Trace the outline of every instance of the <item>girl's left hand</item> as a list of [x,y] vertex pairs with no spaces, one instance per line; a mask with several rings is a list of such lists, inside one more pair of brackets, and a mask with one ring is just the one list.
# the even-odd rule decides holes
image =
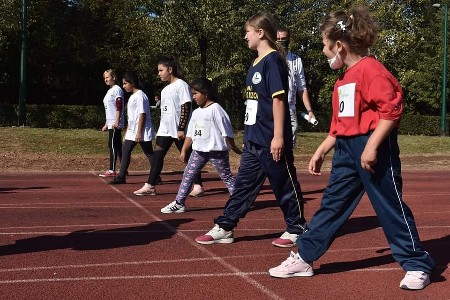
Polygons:
[[180,153],[180,159],[183,163],[187,163],[186,158],[186,152],[182,151]]
[[363,152],[361,156],[361,165],[362,169],[367,171],[373,174],[375,172],[374,171],[373,167],[376,165],[377,161],[377,153],[376,149],[367,149],[367,147],[366,147]]
[[272,140],[271,145],[270,152],[272,155],[273,160],[277,162],[280,161],[281,157],[283,153],[284,147],[284,140],[281,138],[275,138],[275,136]]

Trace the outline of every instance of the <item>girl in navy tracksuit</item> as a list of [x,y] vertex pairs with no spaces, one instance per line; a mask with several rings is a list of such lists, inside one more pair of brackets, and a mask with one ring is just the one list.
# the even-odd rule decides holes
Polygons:
[[320,208],[310,222],[309,229],[297,241],[299,253],[291,253],[290,257],[279,266],[268,270],[271,276],[278,277],[313,276],[312,263],[323,255],[336,237],[338,231],[351,215],[365,192],[371,201],[390,246],[394,258],[407,273],[400,283],[400,288],[418,290],[429,284],[429,276],[434,266],[434,262],[428,253],[421,248],[420,240],[412,213],[402,198],[402,185],[401,166],[397,141],[397,132],[403,108],[403,94],[399,83],[387,69],[373,57],[368,55],[368,48],[375,43],[377,35],[377,27],[366,8],[357,6],[348,14],[341,10],[329,15],[321,26],[324,47],[322,52],[327,56],[331,69],[347,68],[335,84],[332,101],[333,113],[329,134],[316,151],[309,164],[309,172],[314,175],[320,175],[320,170],[325,156],[331,149],[335,148],[329,183],[324,192]]
[[245,37],[249,48],[258,52],[258,56],[249,69],[246,82],[246,106],[244,138],[244,147],[239,169],[236,179],[234,192],[228,200],[223,214],[215,219],[215,226],[205,235],[199,237],[195,240],[200,244],[230,243],[234,241],[233,232],[239,221],[249,211],[259,192],[266,178],[268,178],[273,192],[284,215],[286,226],[286,232],[272,243],[276,246],[287,247],[294,246],[297,238],[303,231],[305,227],[305,219],[303,213],[303,200],[300,186],[297,180],[292,147],[292,138],[287,97],[288,85],[288,69],[285,61],[278,51],[279,47],[276,42],[276,25],[273,19],[269,14],[262,12],[254,15],[247,20]]

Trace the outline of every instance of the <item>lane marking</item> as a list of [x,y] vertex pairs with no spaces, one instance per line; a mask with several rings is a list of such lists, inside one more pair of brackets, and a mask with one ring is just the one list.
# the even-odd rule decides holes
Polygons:
[[268,296],[273,299],[277,299],[282,300],[282,298],[261,284],[257,281],[251,278],[240,270],[232,265],[226,262],[224,259],[217,256],[212,252],[208,250],[203,246],[201,246],[189,237],[178,230],[165,221],[161,219],[137,202],[132,199],[114,186],[110,187],[127,200],[156,221],[161,223],[161,225],[167,228],[171,232],[179,236],[188,242],[192,246],[196,249],[213,258],[226,268],[232,272],[236,275],[255,287]]

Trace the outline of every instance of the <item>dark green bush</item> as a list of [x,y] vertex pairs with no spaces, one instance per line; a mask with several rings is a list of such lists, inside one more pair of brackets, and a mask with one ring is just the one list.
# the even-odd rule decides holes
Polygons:
[[[101,128],[105,121],[104,110],[103,106],[60,105],[27,105],[26,110],[26,126],[38,128],[57,128],[64,129],[87,128]],[[441,127],[441,116],[403,115],[399,133],[406,135],[420,135],[435,136],[440,135]],[[317,126],[313,126],[299,117],[299,126],[301,132],[328,132],[331,115],[328,113],[315,112],[316,117],[319,122]],[[0,104],[0,126],[15,126],[18,122],[18,109],[17,105],[10,105]],[[234,129],[239,130],[243,129],[243,111],[235,109],[229,112]],[[160,113],[159,109],[152,109],[152,122],[157,129],[160,119]],[[447,133],[449,133],[449,124],[447,124]]]

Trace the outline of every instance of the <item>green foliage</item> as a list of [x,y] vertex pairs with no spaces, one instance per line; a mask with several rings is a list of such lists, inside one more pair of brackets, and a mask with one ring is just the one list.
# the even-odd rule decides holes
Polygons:
[[[410,115],[406,115],[402,118],[399,130],[399,134],[410,135],[418,135],[435,136],[440,135],[441,118],[433,116]],[[447,123],[447,132],[449,132],[449,127]]]
[[[206,73],[219,87],[221,104],[227,109],[236,124],[243,112],[243,90],[245,83],[245,75],[255,53],[248,49],[244,40],[243,26],[247,18],[258,10],[267,10],[273,14],[279,24],[290,28],[292,32],[291,49],[302,57],[306,73],[308,88],[316,111],[330,112],[330,98],[334,83],[340,72],[331,71],[322,52],[323,45],[318,27],[324,16],[336,9],[348,9],[355,4],[362,3],[368,5],[381,28],[379,42],[370,50],[399,80],[405,91],[405,111],[412,114],[439,115],[442,84],[442,46],[443,10],[433,8],[430,1],[422,0],[392,1],[378,0],[355,1],[269,0],[202,0],[190,1],[168,0],[130,0],[114,1],[92,0],[33,0],[28,2],[27,39],[28,43],[27,68],[27,104],[70,104],[99,105],[106,91],[102,76],[104,69],[115,68],[121,73],[128,70],[137,70],[145,83],[145,90],[148,95],[159,93],[164,85],[157,77],[156,63],[163,56],[175,56],[181,64],[188,82]],[[21,0],[2,0],[0,4],[0,85],[1,103],[17,103],[19,87]]]

